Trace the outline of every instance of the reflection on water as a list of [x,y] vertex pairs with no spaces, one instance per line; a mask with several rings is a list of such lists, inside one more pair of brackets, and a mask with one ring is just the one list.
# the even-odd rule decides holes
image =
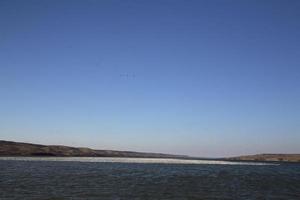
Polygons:
[[[27,162],[22,158],[14,159],[2,158],[0,161],[0,200],[19,199],[89,199],[95,200],[102,199],[143,199],[174,199],[178,200],[185,199],[300,199],[300,164],[264,165],[234,165],[231,163],[225,163],[206,161],[187,163],[192,161],[179,161],[184,163],[177,163],[173,160],[164,161],[155,159],[119,159],[105,158],[101,159],[87,158],[44,158],[40,161],[33,158],[26,158]],[[62,162],[50,161],[54,159]],[[167,162],[170,164],[163,164],[160,162]],[[65,162],[65,160],[74,162]]]
[[253,162],[245,162],[229,161],[207,160],[201,160],[179,159],[171,159],[149,158],[126,158],[106,157],[0,157],[0,160],[9,160],[30,161],[66,161],[87,162],[101,162],[122,163],[145,163],[178,164],[212,164],[233,165],[276,165],[271,163]]

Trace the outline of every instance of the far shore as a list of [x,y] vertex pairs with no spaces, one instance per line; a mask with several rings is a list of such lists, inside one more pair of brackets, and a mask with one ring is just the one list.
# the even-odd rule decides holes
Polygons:
[[156,153],[150,153],[140,152],[126,151],[104,150],[96,150],[88,148],[83,148],[73,147],[54,145],[45,145],[26,143],[7,141],[0,140],[0,157],[48,157],[52,158],[59,157],[65,158],[70,157],[78,158],[76,157],[93,158],[97,157],[102,158],[142,158],[151,159],[155,158],[160,159],[169,159],[192,160],[221,161],[258,162],[271,162],[269,163],[277,162],[300,163],[300,154],[261,154],[242,156],[235,157],[213,158],[194,157],[183,155],[179,155]]

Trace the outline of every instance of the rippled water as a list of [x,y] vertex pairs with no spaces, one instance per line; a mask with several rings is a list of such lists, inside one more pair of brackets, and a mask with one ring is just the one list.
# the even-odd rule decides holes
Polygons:
[[215,162],[203,161],[199,162],[166,160],[160,161],[156,159],[127,159],[105,158],[100,159],[82,158],[48,158],[40,160],[36,158],[0,158],[0,199],[102,199],[124,199],[128,200],[135,199],[154,199],[174,199],[178,200],[185,199],[300,199],[300,164],[265,165],[254,163],[241,163]]

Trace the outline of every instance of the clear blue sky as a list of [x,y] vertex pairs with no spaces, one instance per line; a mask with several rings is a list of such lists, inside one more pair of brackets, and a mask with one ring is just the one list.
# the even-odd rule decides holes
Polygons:
[[221,156],[258,153],[300,153],[300,1],[296,0],[244,0],[185,1],[169,0],[152,1],[95,0],[69,1],[63,0],[25,0],[0,0],[0,139],[48,144],[61,144],[96,148],[158,152],[184,154],[200,156]]

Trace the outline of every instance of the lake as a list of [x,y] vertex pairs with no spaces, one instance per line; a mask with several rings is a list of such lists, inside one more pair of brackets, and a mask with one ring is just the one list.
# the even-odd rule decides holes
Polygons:
[[7,158],[0,158],[0,200],[21,199],[70,199],[74,200],[79,199],[104,200],[108,199],[117,200],[139,200],[152,200],[161,199],[165,200],[208,199],[300,199],[300,164],[289,164],[283,163],[277,164],[234,162],[195,160],[157,159],[119,158],[19,158],[11,157]]

